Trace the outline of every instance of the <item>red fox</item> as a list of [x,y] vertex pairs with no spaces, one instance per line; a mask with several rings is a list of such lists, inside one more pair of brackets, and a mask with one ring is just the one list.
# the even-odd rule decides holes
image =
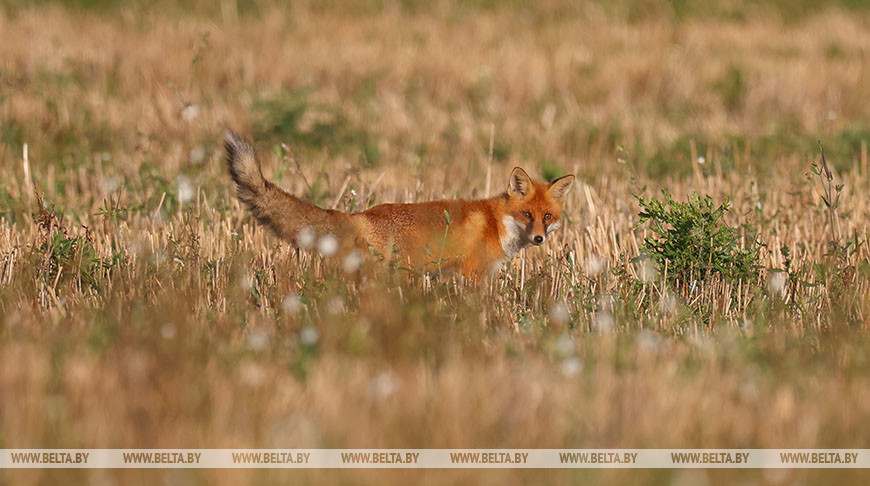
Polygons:
[[476,280],[494,272],[528,245],[540,245],[559,227],[563,204],[574,180],[574,175],[563,176],[550,183],[533,181],[525,171],[518,167],[511,172],[507,190],[498,196],[482,200],[445,200],[405,204],[381,204],[361,212],[349,213],[319,208],[284,191],[265,179],[251,145],[227,129],[224,144],[230,174],[237,185],[238,199],[247,206],[257,221],[269,228],[280,237],[300,248],[311,248],[319,240],[322,253],[359,254],[373,253],[388,257],[397,252],[402,262],[424,271],[441,270],[457,270],[470,279]]

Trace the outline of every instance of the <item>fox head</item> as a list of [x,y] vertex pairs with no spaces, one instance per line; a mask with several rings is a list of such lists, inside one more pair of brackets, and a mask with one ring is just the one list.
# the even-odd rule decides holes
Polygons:
[[567,175],[559,178],[550,183],[533,181],[522,168],[517,167],[512,170],[508,184],[506,214],[502,221],[511,240],[519,249],[529,244],[540,245],[544,243],[547,237],[560,227],[562,205],[575,179],[574,175]]

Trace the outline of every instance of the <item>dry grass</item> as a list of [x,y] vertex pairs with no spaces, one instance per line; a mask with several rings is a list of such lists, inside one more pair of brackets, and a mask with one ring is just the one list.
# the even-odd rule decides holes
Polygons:
[[[870,91],[866,70],[870,41],[865,14],[827,11],[788,24],[766,15],[739,21],[699,18],[625,22],[595,4],[543,20],[521,8],[463,9],[443,2],[418,15],[394,5],[361,16],[301,2],[289,9],[261,3],[255,16],[224,5],[210,16],[118,9],[107,15],[45,6],[0,13],[0,399],[0,447],[415,447],[571,448],[588,447],[870,447],[870,379],[867,354],[870,295],[868,248],[833,256],[831,244],[868,235]],[[269,171],[285,187],[318,202],[350,209],[378,202],[484,195],[491,130],[495,133],[492,187],[500,191],[511,167],[521,165],[538,175],[576,171],[582,182],[569,199],[566,228],[543,249],[528,250],[482,289],[374,265],[352,275],[312,254],[297,254],[256,226],[234,199],[217,145],[225,124],[254,134]],[[727,222],[740,228],[744,246],[757,234],[763,269],[757,280],[736,284],[713,280],[693,288],[671,288],[661,275],[643,279],[638,247],[649,230],[638,223],[637,194],[655,195],[662,188],[682,199],[693,192],[734,198]],[[582,481],[768,483],[857,480],[856,474],[806,470],[778,472],[567,472],[308,472],[288,476],[300,482],[555,483]],[[142,482],[272,483],[288,477],[286,471],[149,472]],[[820,138],[843,190],[832,222],[821,201],[823,184],[807,174]],[[23,143],[28,143],[32,181],[60,219],[48,230],[30,216],[38,211],[21,166]],[[16,484],[53,482],[69,472],[6,471],[0,480]],[[134,481],[142,472],[83,471],[73,475],[79,482]],[[770,275],[786,267],[782,246],[790,249],[792,277],[781,291]]]

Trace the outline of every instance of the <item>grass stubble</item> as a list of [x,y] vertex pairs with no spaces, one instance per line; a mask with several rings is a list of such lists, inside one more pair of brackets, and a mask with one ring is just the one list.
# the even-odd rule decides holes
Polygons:
[[[664,17],[628,21],[591,6],[572,15],[541,21],[521,8],[465,9],[443,2],[424,15],[390,6],[358,16],[330,6],[259,4],[256,15],[241,15],[228,3],[211,15],[113,10],[111,15],[44,5],[0,12],[0,446],[10,448],[576,448],[867,448],[870,435],[868,201],[866,60],[870,47],[864,14],[827,10],[790,24],[770,15],[738,20]],[[572,171],[581,177],[567,204],[565,228],[541,249],[529,249],[477,289],[449,275],[425,275],[385,263],[331,262],[314,252],[296,252],[254,224],[236,201],[218,149],[225,124],[252,133],[271,173],[285,188],[321,204],[352,211],[380,202],[485,196],[518,164],[544,178]],[[280,471],[7,471],[0,472],[0,482],[203,482],[219,484],[274,482],[564,483],[593,480],[645,483],[777,484],[858,480],[860,473],[815,470],[749,471]],[[676,281],[641,252],[650,224],[640,225],[637,194],[658,198],[663,188],[681,202],[696,193],[731,202],[724,222],[736,230],[738,248],[756,250],[760,267],[752,278]],[[823,164],[816,139],[828,150]]]

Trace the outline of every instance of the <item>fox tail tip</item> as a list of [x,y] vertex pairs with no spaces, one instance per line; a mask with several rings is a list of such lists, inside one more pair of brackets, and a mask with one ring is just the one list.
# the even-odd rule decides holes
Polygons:
[[246,142],[230,128],[225,128],[223,133],[224,145],[225,150],[228,156],[228,162],[233,162],[230,158],[231,156],[235,157],[243,150],[250,145]]
[[224,147],[226,154],[226,160],[230,174],[240,189],[245,189],[255,192],[260,189],[264,182],[262,174],[252,146],[246,141],[229,128],[225,128],[224,133]]

